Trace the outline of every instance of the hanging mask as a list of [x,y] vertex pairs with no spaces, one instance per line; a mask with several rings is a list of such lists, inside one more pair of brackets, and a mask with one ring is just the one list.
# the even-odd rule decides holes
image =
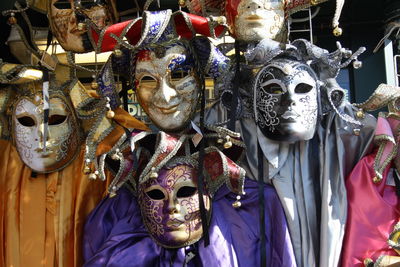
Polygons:
[[286,38],[285,13],[285,4],[283,0],[226,0],[226,17],[232,33],[237,39],[245,41],[257,41],[268,38],[277,41],[285,42]]
[[91,22],[100,30],[106,26],[114,22],[114,14],[109,10],[114,10],[110,5],[114,5],[114,1],[98,0],[93,1],[67,0],[49,0],[48,16],[52,31],[58,41],[65,51],[70,51],[80,53],[88,52],[94,50],[88,32],[89,24],[85,23],[87,19]]
[[77,119],[69,102],[62,93],[50,92],[49,99],[49,111],[48,124],[47,128],[45,127],[44,116],[44,109],[43,96],[39,91],[33,94],[19,97],[15,103],[12,114],[12,134],[18,152],[22,161],[34,171],[40,173],[46,173],[56,171],[63,168],[74,159],[79,149],[80,143],[79,128]]
[[196,109],[201,86],[200,80],[196,72],[194,65],[194,60],[186,47],[177,43],[166,48],[162,47],[154,50],[143,50],[139,52],[137,59],[135,72],[136,84],[136,91],[139,102],[154,124],[161,129],[165,131],[175,131],[183,129],[191,119]]
[[[131,142],[134,143],[136,156],[139,162],[136,171],[131,180],[132,189],[138,199],[144,224],[152,238],[160,245],[167,248],[178,248],[190,245],[198,241],[202,236],[203,232],[200,208],[199,191],[197,186],[198,178],[199,150],[195,148],[190,149],[194,130],[181,135],[173,135],[160,131],[156,134],[152,133],[141,133],[132,136]],[[220,187],[225,184],[231,191],[239,195],[243,193],[245,171],[235,163],[243,154],[244,145],[237,134],[221,127],[214,127],[210,129],[205,127],[203,137],[209,146],[205,148],[203,171],[204,175],[203,180],[204,186],[203,197],[207,220],[211,219],[211,200]],[[229,148],[219,150],[217,141],[222,134],[231,143]],[[110,185],[111,193],[116,193],[117,189],[112,189],[116,184],[114,180]]]
[[294,142],[302,140],[308,140],[312,138],[315,132],[318,114],[318,92],[316,75],[310,66],[293,60],[279,59],[274,61],[260,70],[255,79],[254,94],[254,108],[256,123],[265,136],[273,140],[280,141]]
[[[199,198],[196,182],[197,177],[195,169],[188,164],[176,163],[166,165],[159,171],[157,179],[150,179],[139,186],[139,202],[141,207],[143,220],[149,232],[155,241],[164,247],[173,248],[183,247],[197,242],[202,236],[203,231],[200,213]],[[206,210],[210,211],[210,196],[203,195]]]

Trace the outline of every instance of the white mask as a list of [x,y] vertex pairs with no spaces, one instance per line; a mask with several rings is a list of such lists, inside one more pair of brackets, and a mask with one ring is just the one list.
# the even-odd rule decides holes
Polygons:
[[12,118],[14,140],[19,154],[22,161],[34,171],[40,173],[51,172],[56,171],[64,167],[74,159],[78,151],[79,145],[79,130],[77,120],[74,114],[64,98],[60,96],[54,96],[50,95],[50,109],[46,142],[44,142],[44,115],[42,97],[41,93],[30,97],[24,96],[17,100],[14,107]]
[[284,2],[281,0],[227,0],[226,14],[228,19],[228,23],[235,38],[245,41],[259,41],[266,38],[278,41],[284,42],[286,39],[285,14],[284,7]]

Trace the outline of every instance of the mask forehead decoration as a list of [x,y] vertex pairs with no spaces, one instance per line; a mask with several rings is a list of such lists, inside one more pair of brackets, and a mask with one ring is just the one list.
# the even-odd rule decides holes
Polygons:
[[273,60],[270,64],[261,69],[257,75],[255,80],[254,93],[254,103],[256,123],[265,136],[273,140],[293,142],[303,140],[308,140],[312,138],[315,132],[318,114],[318,89],[317,77],[311,67],[293,60]]
[[80,53],[92,51],[94,49],[90,37],[90,29],[94,27],[96,30],[100,30],[109,25],[115,21],[115,14],[113,13],[115,1],[97,0],[92,2],[76,0],[50,0],[48,8],[50,25],[53,33],[64,50]]
[[[197,182],[198,175],[197,171],[199,152],[195,147],[191,146],[194,130],[188,133],[178,136],[160,132],[158,134],[143,132],[132,136],[132,141],[136,147],[135,151],[138,161],[138,170],[131,180],[134,192],[138,197],[144,223],[153,239],[162,246],[168,248],[180,248],[195,243],[202,237],[202,233]],[[239,138],[238,134],[220,127],[209,127],[204,135],[208,145],[205,149],[204,163],[205,193],[203,197],[207,212],[207,219],[211,217],[211,199],[221,186],[225,183],[232,192],[243,195],[243,187],[245,171],[235,163],[242,157],[244,144]],[[225,148],[216,141],[223,136],[229,140],[230,146]],[[119,190],[113,187],[117,184],[113,181],[111,190]]]

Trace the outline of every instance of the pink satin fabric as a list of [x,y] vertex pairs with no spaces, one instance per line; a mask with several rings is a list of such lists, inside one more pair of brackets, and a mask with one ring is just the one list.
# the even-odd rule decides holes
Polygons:
[[[352,266],[364,266],[364,259],[369,258],[375,261],[380,255],[397,255],[395,251],[388,246],[387,242],[389,235],[393,230],[394,226],[400,219],[399,200],[395,192],[395,187],[386,184],[389,169],[393,166],[391,162],[383,172],[383,180],[376,184],[372,181],[376,175],[374,169],[375,158],[377,154],[377,149],[375,152],[363,158],[356,166],[348,178],[346,184],[348,199],[348,216],[347,221],[341,261],[343,267]],[[393,136],[389,123],[385,123],[382,121],[378,125],[375,135],[384,135]],[[388,119],[392,128],[398,123],[390,119]],[[388,157],[384,154],[388,152],[385,145],[383,159]],[[388,142],[387,145],[393,148],[392,143]],[[386,118],[378,118],[381,120]]]

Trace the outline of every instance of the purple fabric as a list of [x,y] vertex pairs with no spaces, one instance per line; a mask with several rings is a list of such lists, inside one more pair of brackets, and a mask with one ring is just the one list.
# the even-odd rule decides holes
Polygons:
[[[85,266],[183,266],[185,257],[185,248],[177,249],[165,249],[155,243],[151,238],[142,222],[139,208],[135,198],[128,189],[121,188],[116,197],[104,199],[89,217],[85,227],[84,238],[84,248]],[[258,194],[257,182],[246,179],[245,186],[246,195],[241,198],[242,206],[236,210],[231,204],[236,200],[236,195],[230,192],[226,186],[221,187],[213,199],[212,214],[210,225],[210,245],[205,248],[201,239],[198,243],[198,256],[189,262],[188,266],[259,266],[260,252]],[[295,266],[295,260],[284,213],[275,189],[266,184],[264,190],[266,205],[265,214],[266,220],[267,266]]]

